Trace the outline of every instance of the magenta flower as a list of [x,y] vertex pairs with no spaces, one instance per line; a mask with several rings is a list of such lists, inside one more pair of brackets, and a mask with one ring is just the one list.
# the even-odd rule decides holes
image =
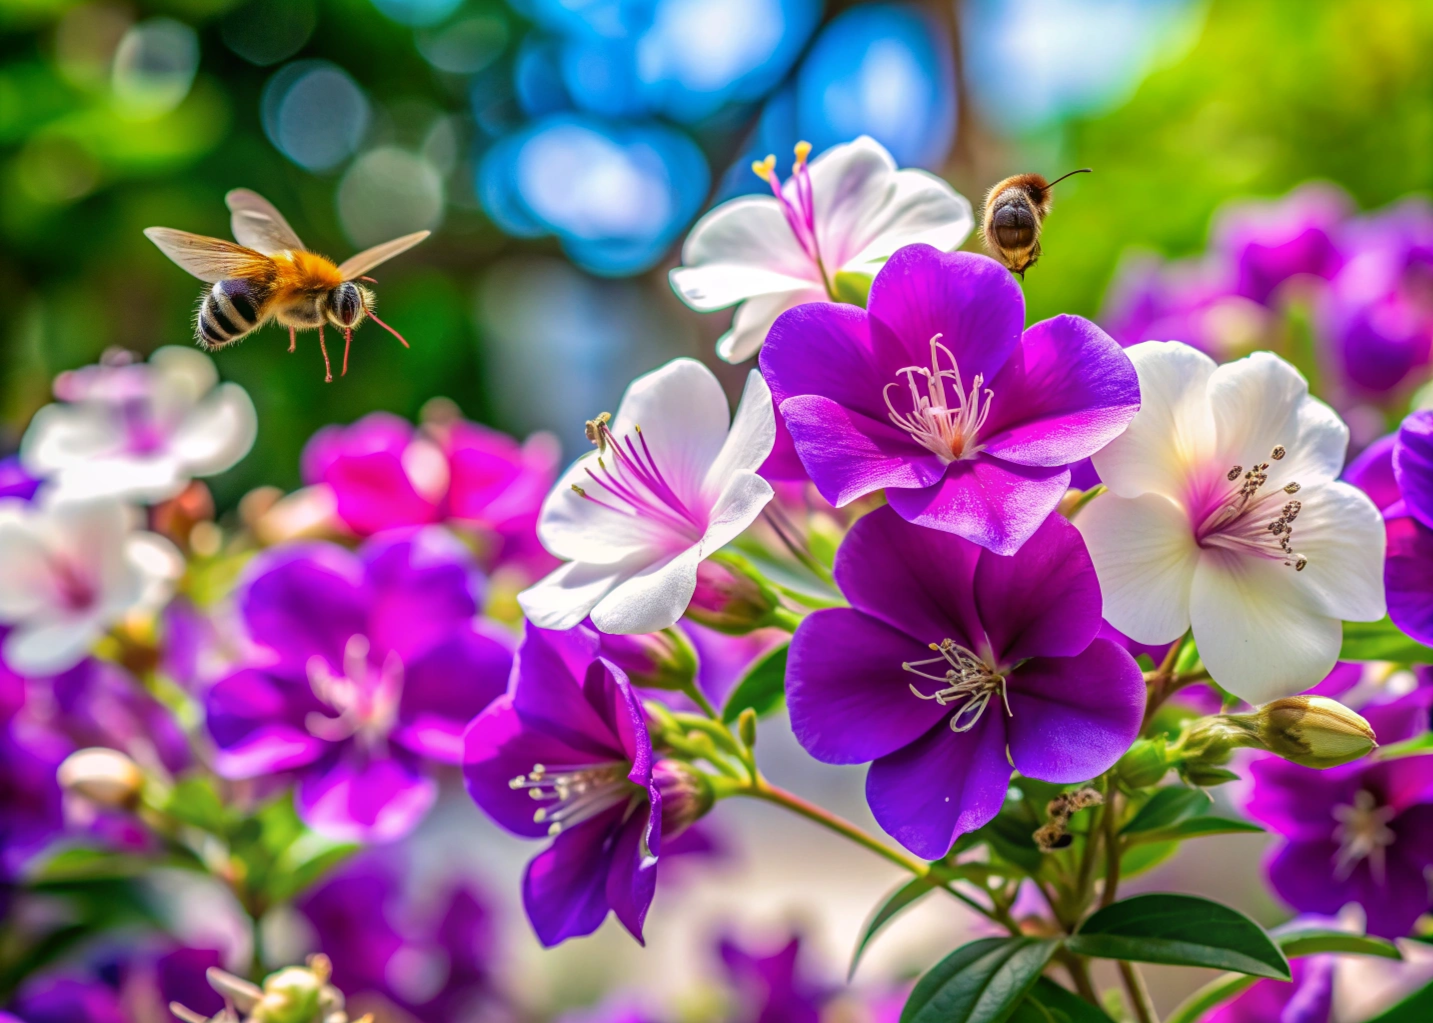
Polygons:
[[866,796],[878,823],[911,851],[930,860],[944,856],[956,838],[987,823],[1001,809],[1013,766],[1029,777],[1059,783],[1081,782],[1104,772],[1137,737],[1146,699],[1142,673],[1129,653],[1111,640],[1099,639],[1101,598],[1094,570],[1079,533],[1060,516],[1051,516],[1013,557],[996,556],[959,537],[906,524],[884,507],[857,521],[836,555],[835,577],[852,607],[817,611],[804,620],[792,640],[786,681],[792,728],[806,750],[823,763],[871,763]]
[[1098,322],[1123,346],[1128,347],[1147,340],[1179,340],[1221,359],[1261,346],[1275,322],[1270,310],[1236,292],[1236,272],[1219,258],[1166,262],[1145,253],[1134,253],[1121,260],[1102,306]]
[[889,505],[908,521],[958,534],[1002,555],[1015,552],[1056,506],[1070,482],[1069,464],[1091,455],[1119,433],[1139,408],[1139,387],[1133,367],[1118,345],[1095,325],[1079,317],[1060,316],[1024,330],[1024,295],[1009,273],[992,259],[967,253],[944,254],[929,246],[913,245],[897,251],[875,276],[867,308],[815,302],[786,312],[775,322],[761,355],[761,365],[805,467],[822,495],[838,507],[884,487]]
[[459,763],[464,726],[506,687],[512,657],[505,640],[475,624],[481,582],[465,549],[441,529],[430,529],[377,536],[355,554],[333,545],[314,543],[271,549],[252,561],[238,587],[237,602],[248,637],[257,651],[252,661],[214,684],[206,698],[208,728],[218,747],[216,768],[231,779],[288,771],[300,773],[295,801],[301,817],[316,830],[342,839],[384,841],[400,837],[414,827],[432,804],[437,787],[424,763]]
[[1261,304],[1270,304],[1280,286],[1290,279],[1303,276],[1326,280],[1333,278],[1343,265],[1345,256],[1340,245],[1341,226],[1352,210],[1347,194],[1333,187],[1316,183],[1303,186],[1275,201],[1237,203],[1221,212],[1213,230],[1215,250],[1234,267],[1236,293]]
[[1203,1017],[1201,1023],[1329,1023],[1332,1013],[1336,958],[1327,954],[1291,960],[1292,982],[1260,978],[1250,987]]
[[555,837],[551,845],[529,863],[523,886],[524,907],[539,938],[546,947],[596,931],[610,910],[638,941],[655,888],[657,867],[664,837],[670,839],[707,809],[692,787],[690,769],[654,757],[644,711],[625,674],[599,653],[599,635],[584,625],[561,633],[529,626],[517,657],[514,687],[471,723],[465,737],[464,768],[468,789],[475,802],[502,827],[525,838]]
[[[1246,812],[1284,838],[1265,866],[1273,889],[1287,903],[1302,912],[1334,916],[1348,902],[1357,902],[1365,909],[1367,933],[1392,939],[1405,936],[1431,903],[1424,872],[1433,864],[1433,756],[1423,755],[1385,761],[1367,760],[1328,770],[1305,768],[1275,757],[1258,760],[1251,765],[1253,786]],[[1428,730],[1428,692],[1415,691],[1406,697],[1360,708],[1382,743],[1396,742]]]
[[490,562],[519,560],[541,574],[555,563],[536,542],[537,513],[556,475],[560,453],[555,438],[540,432],[521,444],[506,435],[464,420],[427,424],[421,431],[394,415],[378,411],[349,426],[327,426],[311,437],[303,456],[304,479],[310,484],[325,484],[333,491],[338,518],[361,537],[392,528],[452,521],[487,533],[497,545]]

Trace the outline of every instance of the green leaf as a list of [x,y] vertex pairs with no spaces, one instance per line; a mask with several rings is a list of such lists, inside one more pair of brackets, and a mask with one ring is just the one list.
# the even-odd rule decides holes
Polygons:
[[979,834],[987,840],[991,848],[1000,858],[1032,875],[1038,873],[1043,863],[1044,856],[1039,849],[1032,836],[1038,825],[1030,823],[1024,816],[1007,811],[1000,814],[980,830]]
[[1287,957],[1294,958],[1325,953],[1359,954],[1401,960],[1402,956],[1396,945],[1380,937],[1353,934],[1348,932],[1321,928],[1307,928],[1274,934],[1275,940]]
[[1379,748],[1376,754],[1376,760],[1388,760],[1433,752],[1433,731],[1431,731],[1404,741]]
[[1428,984],[1367,1023],[1424,1023],[1433,1018],[1433,984]]
[[906,908],[936,889],[924,878],[916,878],[897,888],[880,903],[866,923],[853,954],[848,971],[848,983],[853,976],[868,944],[883,927]]
[[183,822],[215,835],[223,835],[230,824],[230,818],[212,780],[200,773],[179,779],[163,808],[166,813]]
[[[1174,841],[1133,844],[1121,857],[1120,873],[1122,878],[1133,877],[1145,873],[1168,860],[1179,851],[1179,843]],[[1103,876],[1103,867],[1101,867],[1101,876]]]
[[1091,1004],[1058,984],[1042,976],[1009,1018],[1008,1023],[1113,1023],[1110,1017],[1100,1008]]
[[1177,785],[1172,785],[1157,790],[1121,830],[1121,834],[1128,835],[1161,830],[1185,820],[1206,813],[1211,804],[1210,797],[1201,790]]
[[1009,1018],[1015,1007],[1039,978],[1058,945],[1055,941],[1021,937],[981,939],[967,944],[953,952],[929,971],[918,981],[901,1014],[900,1023],[999,1023]]
[[1405,634],[1386,616],[1377,622],[1343,622],[1343,644],[1338,657],[1341,661],[1389,661],[1402,664],[1433,664],[1433,648],[1422,645]]
[[1176,842],[1191,838],[1217,834],[1246,833],[1261,833],[1266,830],[1258,824],[1240,819],[1209,815],[1193,817],[1166,828],[1138,833],[1130,837],[1131,845],[1169,841]]
[[722,720],[728,724],[735,722],[744,709],[751,707],[760,719],[780,708],[784,700],[784,687],[788,650],[788,645],[784,644],[765,655],[754,663],[729,696],[722,713]]
[[865,307],[873,281],[873,276],[852,271],[840,271],[834,277],[834,297],[841,302]]
[[1285,980],[1291,978],[1287,958],[1266,932],[1252,920],[1236,910],[1207,899],[1179,894],[1143,894],[1117,902],[1088,917],[1067,943],[1072,952],[1093,957],[1205,967]]

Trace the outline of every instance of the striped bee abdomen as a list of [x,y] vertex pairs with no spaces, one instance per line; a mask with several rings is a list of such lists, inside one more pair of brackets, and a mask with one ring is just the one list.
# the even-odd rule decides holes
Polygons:
[[210,291],[204,295],[196,322],[196,331],[201,344],[207,348],[218,348],[236,342],[259,326],[259,298],[254,288],[244,280],[226,279],[215,283]]

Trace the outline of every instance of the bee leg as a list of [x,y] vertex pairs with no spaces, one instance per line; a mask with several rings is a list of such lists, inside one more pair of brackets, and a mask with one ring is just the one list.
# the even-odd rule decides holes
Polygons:
[[290,337],[290,344],[288,350],[289,353],[294,353],[296,349],[296,330],[292,325],[289,329]]
[[341,376],[346,376],[348,366],[349,352],[351,344],[352,332],[352,328],[345,328],[344,332],[345,338],[345,345],[341,372]]
[[328,383],[333,381],[329,356],[326,347],[324,336],[323,325],[318,326],[319,342],[325,366],[326,373],[325,382]]

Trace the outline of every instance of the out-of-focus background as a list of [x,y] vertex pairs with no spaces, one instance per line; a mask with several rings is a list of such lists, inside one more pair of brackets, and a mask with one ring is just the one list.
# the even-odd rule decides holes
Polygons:
[[[1024,279],[1031,321],[1061,312],[1116,318],[1109,283],[1148,253],[1167,260],[1204,251],[1216,211],[1231,199],[1280,196],[1310,179],[1333,182],[1353,208],[1376,209],[1433,185],[1433,6],[1423,0],[934,0],[930,3],[710,0],[0,0],[0,453],[10,452],[59,371],[90,362],[111,345],[141,352],[189,340],[200,284],[164,258],[140,233],[153,224],[227,236],[226,190],[245,185],[271,198],[312,248],[337,258],[400,233],[431,227],[434,238],[376,272],[381,314],[413,343],[411,352],[371,324],[357,334],[349,376],[329,386],[311,334],[292,356],[276,327],[216,356],[220,371],[254,396],[260,427],[253,453],[212,485],[222,509],[259,483],[297,486],[301,446],[318,427],[386,408],[411,418],[433,396],[453,398],[467,416],[519,434],[550,428],[574,450],[584,419],[614,404],[630,377],[677,353],[707,360],[729,314],[691,314],[665,282],[689,225],[718,200],[763,188],[748,164],[772,151],[784,173],[798,139],[822,148],[866,132],[902,164],[938,171],[975,202],[1007,173],[1095,169],[1060,186],[1044,237],[1044,258]],[[876,860],[762,807],[721,807],[722,857],[684,870],[658,895],[644,952],[610,924],[597,937],[540,953],[516,907],[516,877],[531,848],[496,833],[457,790],[411,842],[422,869],[470,872],[497,905],[504,976],[537,1006],[578,1005],[615,985],[673,1014],[711,981],[713,937],[729,929],[759,944],[800,929],[814,974],[835,982],[867,910],[899,878]],[[1224,896],[1271,923],[1282,911],[1259,892],[1257,836],[1198,843],[1134,884]],[[974,926],[948,906],[927,902],[877,944],[862,973],[876,990],[927,965]],[[867,823],[859,771],[816,766],[795,746],[780,717],[764,726],[762,741],[774,779]],[[1168,1007],[1202,977],[1153,969],[1157,1000]],[[734,387],[747,367],[717,367]]]

